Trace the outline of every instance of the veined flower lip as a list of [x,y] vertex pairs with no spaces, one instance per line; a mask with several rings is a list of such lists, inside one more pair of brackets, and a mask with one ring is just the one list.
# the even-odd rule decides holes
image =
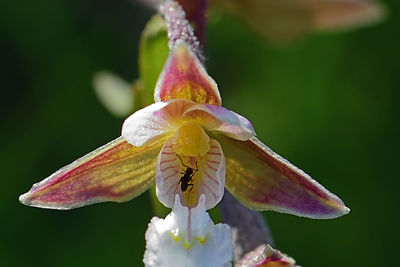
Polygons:
[[[179,195],[182,201],[182,204],[189,207],[196,206],[201,195],[206,195],[206,201],[205,206],[207,210],[212,208],[220,202],[224,193],[226,167],[224,154],[218,142],[214,140],[210,140],[210,149],[203,157],[195,159],[195,166],[190,166],[183,163],[177,154],[173,151],[171,143],[171,138],[165,144],[160,152],[157,162],[156,171],[156,194],[161,203],[168,207],[173,207],[175,199],[175,194]],[[191,176],[184,174],[192,167],[196,169]]]
[[[250,122],[240,115],[219,106],[208,104],[199,104],[189,100],[181,99],[175,99],[164,102],[158,102],[139,111],[127,118],[123,125],[122,134],[127,141],[136,146],[145,146],[162,137],[167,138],[167,142],[163,147],[158,157],[156,174],[157,196],[164,205],[171,208],[174,202],[174,194],[178,191],[184,204],[188,206],[196,205],[200,195],[204,193],[207,197],[206,209],[214,207],[222,198],[225,184],[225,161],[224,154],[219,144],[214,140],[210,140],[205,154],[180,154],[176,149],[173,136],[180,132],[182,128],[186,127],[193,130],[197,127],[201,127],[208,131],[221,133],[239,140],[246,140],[255,134],[254,130]],[[186,162],[186,156],[192,163],[184,163],[183,158]],[[199,139],[193,139],[190,143],[196,143]],[[185,173],[190,169],[190,174]]]

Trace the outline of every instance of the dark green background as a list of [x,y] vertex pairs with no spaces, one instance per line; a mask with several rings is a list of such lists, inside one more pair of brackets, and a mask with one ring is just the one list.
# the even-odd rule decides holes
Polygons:
[[[398,118],[400,74],[399,3],[393,0],[387,2],[392,14],[384,23],[345,34],[321,34],[311,36],[290,46],[279,47],[258,38],[237,21],[220,15],[210,18],[207,49],[209,71],[219,85],[225,106],[246,116],[253,122],[259,138],[276,151],[310,174],[330,190],[340,196],[352,210],[349,215],[333,220],[313,220],[265,211],[278,248],[294,257],[303,267],[372,266],[395,266],[399,247],[398,223],[398,193],[400,185],[398,172],[399,128]],[[109,114],[96,99],[91,84],[92,75],[98,70],[107,69],[119,74],[129,81],[137,77],[137,55],[139,35],[152,12],[139,5],[121,0],[81,0],[45,1],[19,0],[0,2],[0,75],[1,93],[0,164],[1,168],[0,221],[0,265],[5,266],[140,266],[145,245],[144,233],[152,214],[149,195],[145,194],[125,204],[104,203],[70,211],[45,210],[23,206],[18,201],[18,196],[59,168],[120,135],[121,121]]]

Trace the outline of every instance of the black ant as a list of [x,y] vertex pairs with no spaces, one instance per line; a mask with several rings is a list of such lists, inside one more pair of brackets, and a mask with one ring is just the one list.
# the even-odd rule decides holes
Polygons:
[[[186,170],[183,172],[179,172],[183,175],[180,179],[178,184],[177,187],[178,188],[180,182],[181,186],[181,191],[184,192],[188,189],[189,185],[191,187],[189,190],[189,195],[192,190],[194,185],[194,183],[190,183],[193,181],[193,177],[196,173],[198,171],[197,161],[195,162],[196,168],[193,168],[184,164],[182,158],[178,155],[176,155],[179,159],[184,167],[186,167]],[[176,192],[177,188],[175,191]]]

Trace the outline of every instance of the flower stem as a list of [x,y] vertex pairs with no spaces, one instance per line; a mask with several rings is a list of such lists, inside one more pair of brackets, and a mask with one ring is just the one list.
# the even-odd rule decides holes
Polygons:
[[226,190],[220,204],[221,220],[231,226],[233,230],[234,250],[234,257],[236,262],[246,253],[253,250],[262,244],[268,244],[273,245],[273,240],[269,229],[261,213],[256,211],[251,210],[241,204]]

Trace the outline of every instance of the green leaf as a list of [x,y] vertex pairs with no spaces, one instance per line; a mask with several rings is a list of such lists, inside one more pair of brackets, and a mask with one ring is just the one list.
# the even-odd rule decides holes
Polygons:
[[[167,58],[169,50],[168,45],[168,36],[164,20],[158,15],[154,15],[147,24],[143,32],[142,32],[139,49],[139,68],[141,83],[141,90],[137,93],[141,95],[142,102],[142,106],[148,105],[154,102],[153,98],[154,90],[158,77]],[[142,108],[137,106],[135,104],[135,108]]]

